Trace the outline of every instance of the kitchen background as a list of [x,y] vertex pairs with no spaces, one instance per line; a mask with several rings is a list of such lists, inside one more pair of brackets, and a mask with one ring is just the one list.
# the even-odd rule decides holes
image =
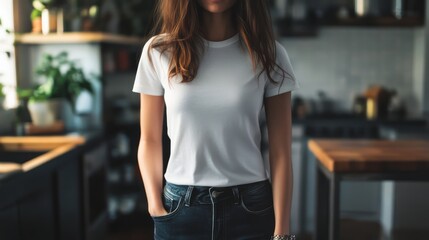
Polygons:
[[[137,61],[151,24],[154,0],[117,1],[113,0],[68,0],[54,1],[2,0],[0,40],[0,81],[3,85],[4,97],[0,97],[4,107],[0,109],[0,135],[53,135],[73,133],[87,134],[102,133],[101,144],[97,151],[105,151],[100,164],[106,165],[106,194],[106,207],[97,210],[105,215],[103,228],[84,227],[81,234],[86,239],[120,238],[124,236],[139,238],[145,236],[150,240],[151,222],[148,217],[135,156],[138,138],[138,95],[131,92]],[[297,77],[301,82],[301,89],[293,92],[293,162],[295,171],[292,230],[304,238],[311,238],[314,233],[315,195],[315,160],[307,150],[306,141],[310,138],[342,138],[429,139],[427,123],[429,118],[429,47],[428,0],[293,0],[276,0],[270,2],[277,39],[287,50]],[[347,182],[342,184],[341,205],[342,226],[346,229],[344,239],[416,239],[427,237],[429,226],[429,185],[415,182],[395,183],[387,181],[366,183]],[[90,77],[95,95],[84,92],[78,96],[75,113],[66,110],[63,116],[64,127],[57,132],[54,128],[33,126],[20,114],[24,101],[17,101],[15,88],[30,88],[44,80],[35,71],[45,53],[56,55],[66,51],[70,59],[76,59],[86,75]],[[37,27],[37,13],[38,1],[53,14],[55,9],[63,9],[63,15],[58,12],[55,16],[56,27],[43,26],[48,20],[41,19],[42,27]],[[374,111],[366,100],[374,96],[389,102]],[[164,136],[165,147],[164,160],[168,160],[168,138]],[[0,223],[3,219],[1,210],[6,208],[0,204]],[[95,226],[96,221],[92,219],[86,225]]]

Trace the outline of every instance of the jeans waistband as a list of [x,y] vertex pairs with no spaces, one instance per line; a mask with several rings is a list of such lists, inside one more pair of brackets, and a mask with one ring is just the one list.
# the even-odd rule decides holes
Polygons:
[[183,197],[186,206],[193,204],[210,204],[232,198],[237,205],[239,203],[241,194],[246,192],[255,189],[266,186],[270,186],[270,183],[268,179],[265,180],[246,184],[224,187],[195,186],[191,185],[179,185],[168,182],[167,181],[164,189],[165,193],[177,197]]

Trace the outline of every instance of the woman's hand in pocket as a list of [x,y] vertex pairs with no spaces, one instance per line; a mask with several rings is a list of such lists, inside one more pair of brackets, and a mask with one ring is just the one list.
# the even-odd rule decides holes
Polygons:
[[160,207],[162,208],[152,209],[154,210],[149,210],[149,212],[150,216],[154,217],[158,217],[163,216],[168,214],[168,212],[164,209],[166,208]]

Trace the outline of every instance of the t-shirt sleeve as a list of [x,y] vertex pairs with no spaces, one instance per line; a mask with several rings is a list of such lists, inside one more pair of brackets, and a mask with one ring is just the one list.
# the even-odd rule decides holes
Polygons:
[[294,71],[291,64],[289,57],[285,48],[281,44],[276,41],[276,63],[280,66],[285,70],[284,77],[282,71],[276,67],[276,70],[271,73],[272,78],[278,83],[276,84],[269,80],[267,76],[266,80],[264,93],[264,97],[269,97],[277,95],[294,90],[300,88],[300,85],[298,81],[295,77]]
[[164,89],[162,85],[161,80],[158,75],[156,71],[156,67],[159,62],[158,56],[155,49],[151,49],[150,53],[153,65],[150,63],[149,58],[147,54],[148,52],[150,42],[154,40],[152,36],[144,45],[138,65],[132,90],[133,92],[142,93],[153,95],[160,96],[164,95]]

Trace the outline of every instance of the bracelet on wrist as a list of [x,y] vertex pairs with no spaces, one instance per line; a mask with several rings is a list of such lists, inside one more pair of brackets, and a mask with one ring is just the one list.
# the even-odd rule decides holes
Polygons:
[[273,235],[271,238],[271,240],[296,240],[296,239],[295,235]]

